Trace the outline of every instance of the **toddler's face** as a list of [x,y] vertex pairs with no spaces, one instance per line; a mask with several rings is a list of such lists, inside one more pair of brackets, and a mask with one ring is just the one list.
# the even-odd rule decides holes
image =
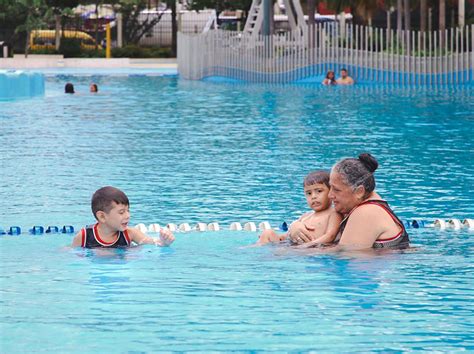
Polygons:
[[308,206],[313,210],[317,212],[325,210],[330,207],[330,201],[328,196],[329,192],[329,187],[322,183],[317,183],[304,187],[304,191],[306,198]]

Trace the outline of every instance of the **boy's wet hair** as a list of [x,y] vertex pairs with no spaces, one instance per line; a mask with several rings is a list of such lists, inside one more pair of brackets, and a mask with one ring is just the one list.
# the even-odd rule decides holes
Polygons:
[[329,186],[329,179],[330,175],[328,171],[320,170],[311,172],[304,178],[303,187],[309,186],[315,184],[325,184],[328,188]]
[[107,213],[112,209],[112,203],[114,202],[117,204],[129,205],[129,200],[125,193],[119,189],[111,186],[107,186],[99,189],[93,194],[91,202],[91,206],[94,217],[97,219],[96,213],[99,211],[103,211]]

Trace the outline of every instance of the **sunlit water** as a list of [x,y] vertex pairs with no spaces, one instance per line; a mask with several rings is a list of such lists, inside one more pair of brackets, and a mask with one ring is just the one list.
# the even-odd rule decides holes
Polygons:
[[[339,159],[368,150],[379,159],[380,167],[376,174],[379,191],[403,219],[474,218],[474,166],[473,162],[474,88],[380,88],[362,85],[345,88],[295,85],[285,86],[249,85],[182,81],[173,76],[129,76],[122,72],[93,76],[78,73],[47,76],[45,98],[0,102],[0,175],[0,226],[19,225],[25,230],[34,225],[91,224],[90,196],[100,186],[113,185],[124,189],[131,201],[133,223],[220,222],[224,227],[233,221],[269,221],[275,226],[306,210],[301,180],[309,170],[328,168]],[[402,253],[337,255],[297,254],[280,247],[241,248],[255,241],[256,233],[232,232],[178,234],[171,248],[140,247],[128,250],[109,251],[69,250],[71,235],[1,237],[0,352],[111,352],[181,350],[385,351],[428,350],[447,351],[474,350],[473,281],[473,231],[410,230],[410,235],[416,248]],[[66,81],[75,83],[77,94],[71,97],[62,93]],[[99,95],[87,93],[91,81],[99,83]]]

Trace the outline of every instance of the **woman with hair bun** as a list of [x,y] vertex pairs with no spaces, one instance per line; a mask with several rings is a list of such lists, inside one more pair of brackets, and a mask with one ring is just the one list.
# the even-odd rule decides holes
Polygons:
[[[371,154],[365,153],[356,158],[347,158],[340,161],[333,166],[330,176],[330,188],[329,197],[333,203],[335,210],[344,216],[334,243],[338,244],[338,248],[350,250],[355,250],[371,248],[405,248],[409,246],[409,237],[403,224],[390,208],[387,202],[382,199],[380,195],[375,192],[375,184],[374,173],[378,166],[377,160]],[[289,236],[294,243],[303,243],[311,241],[304,230],[296,230]]]

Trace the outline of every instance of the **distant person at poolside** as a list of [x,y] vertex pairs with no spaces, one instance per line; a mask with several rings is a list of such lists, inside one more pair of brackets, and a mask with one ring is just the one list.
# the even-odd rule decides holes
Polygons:
[[335,74],[334,71],[330,70],[329,70],[325,78],[322,83],[324,85],[336,85],[337,83],[335,78]]
[[[374,173],[378,166],[377,160],[371,154],[365,153],[356,158],[347,158],[340,161],[333,166],[330,176],[330,188],[329,197],[333,204],[336,211],[345,216],[339,227],[332,250],[358,250],[374,248],[409,248],[409,237],[402,222],[391,209],[388,204],[375,190],[375,184]],[[311,246],[311,242],[317,238],[305,228],[297,225],[290,229],[289,237],[293,242],[301,244],[306,243]]]
[[92,93],[96,93],[98,92],[98,88],[97,84],[93,83],[90,86],[90,92]]
[[338,80],[337,78],[337,84],[342,85],[352,85],[354,84],[354,80],[348,75],[348,73],[347,69],[343,68],[342,68],[340,72],[341,76]]
[[[319,244],[330,243],[334,241],[342,218],[341,215],[334,210],[328,197],[329,191],[329,173],[326,171],[315,171],[308,174],[303,181],[304,192],[308,206],[313,210],[304,214],[290,225],[290,234],[293,227],[303,227],[312,236],[312,245]],[[260,236],[256,245],[263,245],[269,243],[277,243],[286,240],[289,234],[279,234],[272,230],[265,230]]]
[[175,239],[173,234],[167,229],[160,229],[160,239],[149,237],[137,229],[131,228],[128,225],[130,218],[129,205],[129,201],[125,193],[118,189],[113,187],[108,186],[99,189],[93,195],[91,203],[92,212],[97,221],[95,225],[84,228],[76,234],[71,247],[96,248],[111,248],[128,247],[132,246],[132,242],[137,245],[146,244],[152,244],[162,247],[169,246]]
[[65,86],[65,93],[69,94],[73,94],[75,93],[73,84],[71,83],[67,83]]

